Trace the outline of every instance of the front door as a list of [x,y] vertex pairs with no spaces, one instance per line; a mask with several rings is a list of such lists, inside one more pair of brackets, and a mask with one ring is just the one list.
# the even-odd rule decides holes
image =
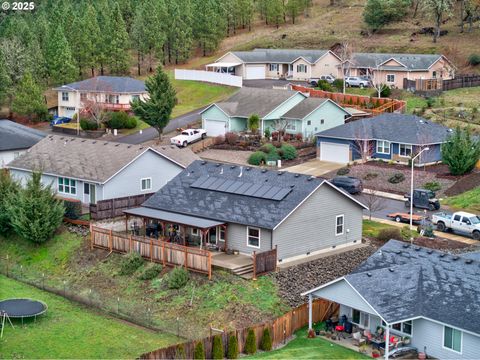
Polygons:
[[213,228],[210,228],[207,238],[207,243],[214,245],[218,244],[217,243],[217,228],[215,227],[211,227]]
[[91,203],[94,204],[96,203],[96,189],[94,184],[86,183],[84,183],[84,197],[83,202],[89,204]]

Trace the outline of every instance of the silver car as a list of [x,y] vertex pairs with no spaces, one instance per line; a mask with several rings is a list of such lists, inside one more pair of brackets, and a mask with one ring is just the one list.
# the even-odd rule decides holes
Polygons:
[[348,87],[358,87],[362,88],[371,86],[370,85],[370,81],[366,78],[360,77],[346,77],[344,81],[345,81],[345,85]]

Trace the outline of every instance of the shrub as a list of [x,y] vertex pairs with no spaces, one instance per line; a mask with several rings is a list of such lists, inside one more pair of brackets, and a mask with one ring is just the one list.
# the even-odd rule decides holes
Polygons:
[[265,143],[267,144],[262,145],[259,150],[267,154],[271,152],[276,150],[276,148],[273,144],[269,143]]
[[389,182],[393,184],[397,184],[404,181],[405,179],[405,177],[403,173],[395,173],[395,174],[391,176],[388,180]]
[[187,270],[185,268],[181,267],[175,267],[170,273],[168,277],[168,288],[171,289],[179,289],[185,286],[187,283],[189,279],[189,274]]
[[266,128],[264,131],[264,136],[268,139],[272,136],[271,133],[271,132],[270,128]]
[[217,360],[219,360],[224,359],[224,353],[222,339],[220,335],[216,335],[213,337],[212,352],[212,359]]
[[303,137],[302,133],[299,133],[295,134],[295,140],[300,141],[304,140],[303,139]]
[[337,91],[343,91],[343,79],[335,79],[332,84],[333,87],[336,88]]
[[480,55],[478,54],[471,54],[468,58],[468,64],[472,66],[475,66],[480,65]]
[[424,188],[428,190],[435,191],[437,191],[441,189],[442,188],[440,183],[436,181],[431,181],[433,182],[428,182],[423,185]]
[[184,344],[181,344],[177,345],[175,353],[175,359],[186,359],[186,353],[185,346]]
[[272,339],[270,333],[270,331],[268,327],[264,328],[261,344],[260,346],[261,350],[266,351],[271,351],[272,349]]
[[415,231],[413,230],[411,231],[408,225],[406,225],[402,227],[400,231],[401,238],[405,240],[409,240],[412,236],[413,237]]
[[[381,84],[380,97],[383,98],[387,98],[391,96],[391,88],[385,84]],[[374,97],[378,96],[378,91],[376,91],[372,93],[373,98]],[[379,107],[380,105],[378,99],[375,104],[375,107]]]
[[435,103],[435,98],[431,97],[427,97],[426,100],[427,107],[429,108],[433,107],[433,106]]
[[139,254],[135,252],[131,252],[124,256],[121,261],[119,275],[131,275],[139,268],[144,264],[144,262],[143,258]]
[[194,351],[194,359],[200,359],[198,360],[205,359],[205,353],[203,343],[203,341],[199,341],[195,346]]
[[81,129],[86,131],[91,130],[96,130],[98,129],[98,125],[95,121],[86,119],[85,118],[81,118],[80,121],[80,125]]
[[276,150],[274,151],[269,152],[271,153],[266,154],[266,162],[275,162],[279,160],[280,160],[280,156],[277,152]]
[[126,124],[129,118],[129,116],[126,112],[120,111],[116,112],[110,112],[107,116],[108,120],[107,121],[107,126],[111,129],[121,129],[126,128]]
[[237,359],[239,355],[238,350],[238,340],[236,336],[237,335],[230,335],[228,343],[227,355],[227,359]]
[[282,144],[281,149],[282,155],[282,159],[286,160],[290,160],[294,159],[298,156],[297,151],[295,147],[289,144]]
[[253,329],[249,329],[247,335],[247,339],[246,337],[244,352],[247,354],[255,354],[257,350],[256,345],[256,338],[255,333]]
[[385,229],[381,229],[378,234],[377,239],[383,241],[387,241],[391,239],[402,239],[402,236],[400,230],[397,228],[387,228]]
[[162,269],[162,265],[158,264],[155,264],[151,266],[144,269],[143,271],[138,277],[139,280],[151,280],[155,278],[161,273]]
[[283,140],[287,142],[291,140],[292,139],[292,135],[288,133],[285,133],[283,136]]
[[256,114],[252,114],[248,119],[248,128],[254,133],[256,133],[258,131],[260,120],[259,116]]
[[277,140],[278,142],[279,132],[277,131],[273,131],[271,134],[271,136],[273,140]]
[[351,170],[347,167],[342,167],[344,168],[340,168],[337,172],[337,175],[342,176],[347,175],[350,171]]
[[472,138],[468,129],[463,130],[457,127],[453,134],[448,137],[447,142],[442,145],[441,150],[443,163],[447,164],[452,175],[462,175],[473,170],[480,157],[480,141]]
[[225,141],[225,137],[223,135],[219,135],[214,138],[214,144],[216,145],[223,144]]
[[20,190],[20,186],[10,175],[5,169],[0,169],[0,234],[5,234],[11,230],[11,225],[10,216],[8,210],[8,204],[10,203],[10,199],[16,199]]
[[334,90],[331,84],[329,83],[325,80],[319,80],[318,83],[317,87],[321,90],[327,91],[329,92],[333,92]]
[[367,180],[371,180],[377,177],[378,177],[378,173],[372,172],[368,172],[363,178],[363,179],[369,181]]
[[136,127],[138,122],[136,118],[132,116],[131,116],[126,120],[125,124],[125,128],[128,129],[132,129]]
[[250,165],[254,165],[258,166],[266,162],[266,153],[265,153],[261,151],[257,151],[250,155],[250,157],[248,158],[248,162]]
[[237,141],[239,137],[238,134],[237,134],[233,132],[227,132],[225,135],[225,139],[228,144],[230,145],[234,145]]
[[65,208],[65,217],[71,219],[78,219],[81,217],[82,213],[82,204],[80,200],[70,199],[63,199],[63,204]]

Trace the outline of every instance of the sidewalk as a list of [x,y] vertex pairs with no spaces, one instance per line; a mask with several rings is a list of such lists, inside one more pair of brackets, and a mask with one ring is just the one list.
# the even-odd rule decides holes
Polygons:
[[378,196],[395,200],[404,201],[405,201],[405,199],[403,195],[400,195],[386,192],[378,191],[370,189],[364,189],[363,192],[369,194],[373,193]]

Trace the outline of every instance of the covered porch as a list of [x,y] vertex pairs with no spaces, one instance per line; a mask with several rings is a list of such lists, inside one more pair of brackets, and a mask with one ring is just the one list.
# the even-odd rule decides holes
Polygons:
[[238,67],[242,66],[242,63],[236,62],[215,62],[217,63],[213,63],[205,65],[205,66],[206,71],[211,71],[226,74],[234,75],[238,75],[241,73],[238,69]]

